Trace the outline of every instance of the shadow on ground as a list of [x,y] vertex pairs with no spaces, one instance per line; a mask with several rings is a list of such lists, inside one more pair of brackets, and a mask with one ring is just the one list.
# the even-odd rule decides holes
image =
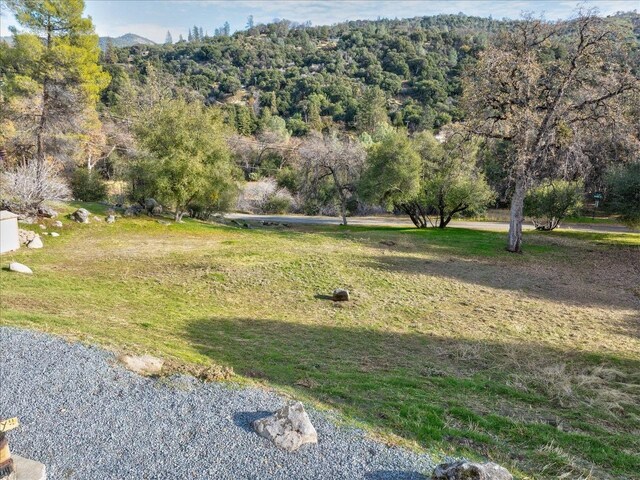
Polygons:
[[[571,375],[589,375],[596,367],[614,365],[622,376],[611,380],[599,378],[597,388],[614,390],[640,367],[640,362],[586,352],[558,350],[532,341],[528,343],[503,343],[498,341],[457,339],[412,333],[397,333],[322,325],[307,325],[282,321],[242,318],[209,318],[190,322],[184,334],[191,345],[214,362],[231,366],[239,375],[246,375],[258,369],[268,383],[296,390],[300,399],[311,398],[325,403],[382,430],[410,438],[428,446],[447,441],[463,451],[471,439],[475,449],[509,462],[505,449],[517,457],[528,451],[544,457],[543,448],[551,442],[589,466],[623,472],[635,461],[633,456],[616,447],[628,441],[634,445],[627,450],[640,449],[640,441],[625,434],[640,411],[632,407],[612,415],[599,410],[591,391],[577,391],[562,397]],[[245,412],[236,419],[238,425],[248,428],[256,413]],[[557,365],[567,369],[565,374],[559,378],[544,370]],[[567,425],[580,421],[581,429],[558,430],[558,422]],[[586,437],[583,433],[586,424],[600,434]],[[608,432],[599,427],[599,421],[606,416]],[[581,408],[590,402],[588,410]]]

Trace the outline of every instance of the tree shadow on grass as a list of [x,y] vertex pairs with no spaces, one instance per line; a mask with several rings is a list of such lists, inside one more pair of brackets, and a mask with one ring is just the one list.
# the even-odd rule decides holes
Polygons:
[[[541,456],[540,450],[551,442],[590,465],[604,467],[620,472],[629,472],[634,458],[615,446],[624,442],[620,435],[635,421],[633,408],[613,419],[595,405],[585,412],[579,408],[590,400],[588,392],[558,400],[569,379],[546,375],[544,369],[558,364],[567,365],[567,374],[586,375],[597,366],[614,364],[622,374],[631,376],[640,367],[640,363],[611,356],[560,350],[531,342],[522,344],[496,341],[447,338],[423,334],[385,332],[368,329],[245,318],[205,318],[188,323],[184,335],[189,344],[216,363],[231,366],[240,376],[259,368],[268,383],[297,391],[300,399],[309,398],[322,402],[371,425],[416,440],[427,447],[447,440],[463,449],[470,439],[484,450],[508,462],[510,453],[523,452]],[[597,429],[599,419],[607,418],[609,433],[585,437],[581,431],[564,431],[544,422],[552,416],[568,423],[576,419]],[[244,428],[249,425],[253,414],[244,412],[235,420]],[[600,388],[616,389],[619,380],[600,379]],[[566,409],[560,405],[575,403],[576,408]]]
[[640,299],[630,291],[633,280],[633,273],[622,273],[618,276],[611,272],[577,270],[552,264],[537,264],[507,265],[501,262],[492,262],[477,258],[451,257],[447,259],[431,258],[407,255],[381,255],[372,258],[368,265],[372,268],[408,274],[440,277],[493,288],[518,292],[533,298],[543,298],[562,303],[583,306],[596,306],[617,309],[631,309],[640,311]]

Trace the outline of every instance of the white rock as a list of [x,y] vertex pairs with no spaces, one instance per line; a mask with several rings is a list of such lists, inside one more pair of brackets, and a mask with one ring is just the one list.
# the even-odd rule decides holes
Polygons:
[[61,228],[63,227],[63,223],[62,222],[58,220],[53,223],[53,226],[57,228]]
[[37,236],[27,244],[27,248],[35,249],[39,249],[44,247],[43,243],[40,237],[38,236]]
[[40,224],[39,227],[40,229],[45,230],[46,230],[47,227],[43,224]]
[[291,452],[296,450],[302,445],[308,443],[317,443],[317,433],[310,420],[301,402],[294,402],[284,407],[276,412],[271,416],[253,421],[253,427],[258,434],[270,440],[278,447]]
[[45,464],[13,454],[12,457],[16,472],[16,480],[46,480],[47,477]]
[[53,237],[58,237],[61,235],[57,232],[50,232],[49,235]]
[[20,273],[29,274],[33,274],[33,272],[30,268],[23,264],[16,262],[11,262],[9,266],[9,270],[12,271]]
[[141,375],[156,375],[160,373],[164,363],[164,360],[150,355],[132,356],[134,355],[123,355],[118,358],[125,367]]

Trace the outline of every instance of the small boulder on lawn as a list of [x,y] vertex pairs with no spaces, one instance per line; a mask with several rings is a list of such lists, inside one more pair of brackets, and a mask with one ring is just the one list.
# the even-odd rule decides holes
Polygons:
[[30,268],[23,264],[16,262],[11,262],[9,266],[9,270],[15,272],[19,273],[28,274],[30,275],[34,273],[33,272]]
[[72,214],[72,218],[77,222],[82,223],[89,223],[89,218],[90,214],[89,211],[83,208],[81,208],[77,210]]
[[159,375],[164,364],[164,360],[150,355],[143,355],[139,356],[131,355],[123,355],[119,357],[120,362],[128,369],[142,375]]
[[53,218],[57,217],[58,215],[57,211],[50,207],[43,205],[39,207],[37,211],[38,215],[42,217]]
[[55,232],[50,232],[49,235],[53,237],[59,237],[60,235],[59,233]]
[[63,227],[63,223],[60,221],[59,220],[55,221],[52,225],[53,225],[53,227],[57,228],[61,228]]
[[19,229],[18,232],[19,241],[21,245],[27,245],[38,235],[34,232],[29,230]]
[[342,301],[349,301],[350,297],[349,291],[345,289],[335,289],[332,296],[332,300],[337,302]]
[[293,402],[277,411],[271,416],[253,421],[253,428],[259,435],[268,439],[273,442],[276,446],[290,452],[294,451],[304,444],[309,443],[317,443],[317,433],[308,416],[301,402]]
[[503,467],[492,462],[481,464],[463,460],[455,462],[441,464],[436,467],[432,475],[432,480],[513,480],[513,476]]
[[44,247],[41,237],[37,235],[27,244],[27,248],[34,249],[39,249]]
[[111,214],[106,217],[106,223],[111,224],[115,223],[116,219],[115,215]]

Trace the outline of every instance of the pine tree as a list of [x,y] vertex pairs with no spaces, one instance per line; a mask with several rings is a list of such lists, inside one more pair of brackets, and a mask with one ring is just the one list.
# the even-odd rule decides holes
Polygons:
[[18,23],[32,33],[14,33],[15,52],[18,63],[14,70],[17,82],[23,82],[26,74],[39,88],[41,98],[37,125],[34,129],[35,135],[36,159],[39,165],[43,165],[48,154],[46,138],[54,131],[58,133],[73,124],[84,125],[92,110],[95,116],[95,107],[100,91],[108,85],[110,77],[98,64],[100,50],[91,19],[83,17],[84,0],[6,0],[6,4],[14,13]]
[[194,40],[193,37],[191,29],[189,29],[188,32],[188,42],[192,42]]
[[171,34],[170,31],[167,31],[165,42],[165,44],[173,44],[173,39]]
[[225,21],[223,28],[223,32],[224,36],[229,36],[230,34],[230,25],[228,21]]
[[247,20],[246,29],[249,30],[253,28],[254,26],[254,20],[253,15],[249,15],[248,19]]
[[182,33],[181,35],[180,33],[178,42],[180,43],[184,42],[184,39]]
[[199,31],[198,27],[194,25],[193,30],[192,37],[193,35],[193,41],[197,42],[198,41],[200,40]]

